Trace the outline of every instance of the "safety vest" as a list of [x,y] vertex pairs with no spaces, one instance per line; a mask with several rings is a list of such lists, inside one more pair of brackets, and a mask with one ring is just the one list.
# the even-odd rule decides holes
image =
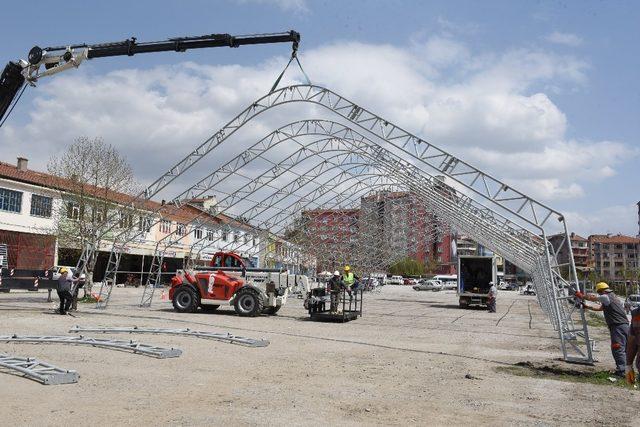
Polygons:
[[346,286],[349,287],[354,284],[355,280],[354,278],[354,274],[351,272],[349,272],[343,275],[343,281]]

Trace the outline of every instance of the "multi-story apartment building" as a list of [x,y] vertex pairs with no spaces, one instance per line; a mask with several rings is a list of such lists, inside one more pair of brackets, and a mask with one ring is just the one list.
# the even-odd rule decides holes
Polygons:
[[[56,237],[57,223],[61,215],[65,221],[76,221],[84,213],[82,208],[65,202],[61,195],[74,189],[71,182],[48,174],[28,169],[27,159],[19,158],[17,164],[0,162],[0,261],[4,267],[32,269],[47,268],[55,264],[74,265],[79,254],[79,248],[64,243]],[[206,262],[219,250],[233,250],[259,264],[260,230],[226,215],[214,213],[215,198],[208,198],[203,200],[194,200],[177,207],[169,207],[153,201],[147,201],[137,209],[136,217],[125,213],[119,220],[129,228],[133,227],[135,238],[126,243],[120,266],[121,272],[141,272],[148,268],[158,242],[164,251],[165,271],[170,272],[182,266],[185,258],[198,258]],[[100,277],[105,266],[112,242],[106,241],[101,245],[94,277]],[[101,192],[115,206],[125,206],[133,199],[126,194],[111,192]]]
[[[588,271],[589,267],[589,247],[587,239],[572,232],[569,237],[575,265],[578,273]],[[566,237],[565,233],[550,236],[548,239],[557,252],[557,259],[559,263],[564,264],[569,263],[569,254],[567,245],[563,244]]]
[[352,259],[352,255],[356,252],[356,248],[358,236],[358,224],[360,213],[360,209],[315,209],[302,212],[301,220],[297,232],[301,233],[301,241],[296,243],[302,244],[308,252],[313,252],[317,262],[316,267],[318,272],[340,270],[345,263]]
[[640,250],[640,238],[622,235],[621,234],[613,235],[593,235],[588,237],[588,245],[593,257],[593,266],[596,274],[610,281],[624,281],[629,273],[637,273],[640,266],[639,262]]
[[367,226],[374,236],[384,236],[382,244],[372,245],[373,249],[383,252],[380,257],[388,259],[411,257],[426,265],[435,264],[437,269],[433,273],[444,274],[455,274],[455,265],[452,255],[452,244],[453,238],[447,227],[413,194],[408,192],[382,192],[361,198],[362,218],[368,218]]

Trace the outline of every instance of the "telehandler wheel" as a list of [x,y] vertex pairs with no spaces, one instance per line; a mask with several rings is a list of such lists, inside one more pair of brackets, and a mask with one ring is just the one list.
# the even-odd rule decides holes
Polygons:
[[264,308],[263,313],[263,314],[272,315],[276,315],[279,310],[280,310],[281,306],[277,306],[273,307],[268,307]]
[[202,304],[201,307],[202,311],[209,312],[213,312],[217,310],[220,306],[218,305],[208,305]]
[[198,301],[196,296],[192,289],[185,286],[178,288],[173,297],[173,305],[175,310],[182,313],[192,313],[196,311],[198,306]]
[[234,304],[235,311],[239,316],[248,317],[255,317],[261,314],[264,308],[264,304],[261,296],[253,289],[246,287],[239,290],[236,294]]

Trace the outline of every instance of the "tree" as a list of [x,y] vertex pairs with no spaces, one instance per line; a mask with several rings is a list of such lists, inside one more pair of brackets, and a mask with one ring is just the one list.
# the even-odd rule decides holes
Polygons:
[[[107,144],[100,138],[78,137],[65,152],[51,158],[48,164],[48,171],[60,180],[53,185],[60,189],[60,198],[62,202],[55,210],[55,232],[61,248],[72,248],[81,250],[89,244],[97,250],[87,264],[87,282],[85,286],[85,294],[90,293],[93,283],[93,274],[97,258],[97,251],[103,243],[123,231],[133,229],[138,223],[138,218],[134,217],[135,209],[126,205],[133,200],[132,196],[138,189],[130,166],[124,157],[112,146]],[[146,218],[140,217],[140,227],[146,226]]]
[[394,275],[409,276],[419,276],[425,274],[425,266],[416,260],[411,258],[405,258],[391,265],[389,269],[390,274]]

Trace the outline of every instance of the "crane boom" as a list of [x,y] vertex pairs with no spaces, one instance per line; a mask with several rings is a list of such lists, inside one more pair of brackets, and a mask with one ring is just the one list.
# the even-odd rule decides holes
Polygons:
[[0,76],[0,127],[4,122],[5,116],[19,98],[15,98],[26,83],[34,86],[38,79],[58,73],[71,68],[77,68],[84,59],[102,58],[117,56],[132,56],[136,54],[174,51],[179,52],[195,49],[218,47],[237,47],[245,45],[280,43],[292,43],[293,52],[297,50],[300,39],[300,33],[292,30],[288,32],[277,33],[233,36],[229,34],[211,34],[202,36],[173,38],[161,41],[145,42],[137,42],[135,36],[123,41],[89,45],[83,44],[42,48],[35,46],[30,50],[27,61],[9,62]]

